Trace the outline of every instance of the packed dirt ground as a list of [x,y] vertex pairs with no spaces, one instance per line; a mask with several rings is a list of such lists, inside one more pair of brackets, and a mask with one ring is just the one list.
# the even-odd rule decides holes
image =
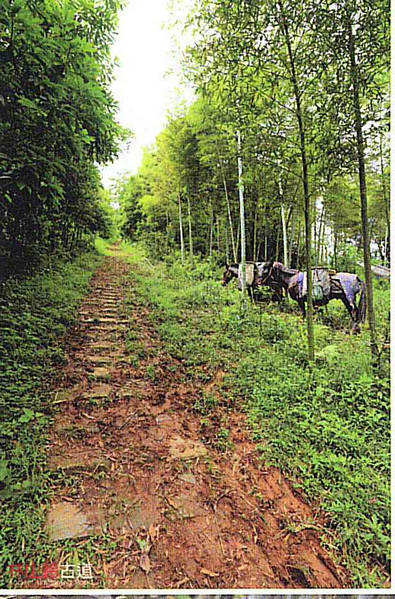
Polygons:
[[[149,318],[149,308],[134,304],[135,290],[128,275],[131,267],[115,249],[94,275],[90,291],[79,312],[79,323],[69,337],[68,364],[63,373],[55,399],[57,413],[49,452],[51,469],[66,473],[66,485],[57,488],[46,523],[50,540],[97,536],[93,586],[112,588],[171,589],[260,588],[344,588],[350,585],[348,574],[336,564],[319,541],[325,516],[306,503],[277,469],[265,467],[251,438],[244,414],[221,404],[217,411],[228,410],[232,444],[221,451],[211,442],[219,422],[213,417],[203,418],[192,409],[198,388],[183,375],[183,365],[167,354]],[[137,329],[144,344],[143,358],[136,362],[126,346],[127,333]],[[211,392],[218,393],[222,374],[220,370],[208,386]],[[54,584],[65,588],[76,585],[59,581]]]

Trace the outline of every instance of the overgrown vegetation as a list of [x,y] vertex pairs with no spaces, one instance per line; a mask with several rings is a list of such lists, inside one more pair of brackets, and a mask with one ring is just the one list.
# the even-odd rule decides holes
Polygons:
[[[307,368],[305,327],[293,307],[287,304],[282,308],[269,302],[244,312],[236,289],[224,289],[219,285],[220,272],[205,261],[185,269],[179,261],[168,260],[154,266],[142,257],[138,247],[134,259],[138,264],[133,275],[142,304],[151,303],[152,320],[171,354],[183,362],[189,377],[206,382],[221,368],[226,372],[221,391],[221,404],[241,408],[247,412],[253,438],[257,442],[265,463],[280,467],[322,512],[328,515],[322,538],[351,571],[356,587],[381,586],[388,572],[390,556],[389,512],[390,484],[389,360],[387,354],[382,354],[380,370],[372,369],[367,330],[359,337],[347,335],[348,318],[342,305],[331,302],[327,314],[316,315],[317,356],[315,365]],[[388,320],[389,289],[387,284],[376,284],[375,294],[380,336],[385,337]],[[215,412],[218,402],[210,395],[195,400],[194,407],[205,418]],[[225,430],[220,441],[228,442]]]
[[61,263],[24,281],[9,280],[1,289],[1,317],[0,362],[2,366],[0,376],[0,424],[1,428],[0,493],[0,584],[2,588],[10,587],[10,564],[39,564],[50,554],[43,530],[44,511],[51,492],[51,481],[46,465],[46,442],[53,412],[53,382],[65,362],[65,334],[75,321],[77,308],[86,291],[91,275],[101,259],[97,254],[85,254],[71,263]]
[[114,158],[118,154],[119,142],[125,134],[114,118],[117,106],[110,90],[112,67],[110,49],[114,36],[121,2],[94,0],[36,0],[6,0],[0,4],[0,251],[0,279],[19,271],[31,270],[47,256],[59,252],[74,255],[86,247],[95,233],[112,234],[108,195],[101,184],[98,166]]

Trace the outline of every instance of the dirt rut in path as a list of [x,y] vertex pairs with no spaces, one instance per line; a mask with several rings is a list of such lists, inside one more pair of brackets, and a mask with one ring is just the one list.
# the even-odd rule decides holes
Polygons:
[[[320,526],[311,509],[292,488],[279,471],[262,465],[255,446],[250,440],[244,416],[226,408],[232,443],[220,449],[213,441],[217,424],[213,416],[203,417],[192,409],[199,390],[185,380],[180,364],[165,353],[148,317],[148,309],[131,305],[126,313],[124,297],[132,291],[127,275],[129,267],[120,259],[109,257],[93,278],[91,291],[80,311],[80,323],[72,335],[68,366],[64,372],[64,382],[55,400],[59,405],[50,452],[50,466],[73,475],[73,485],[58,490],[48,517],[47,531],[52,539],[84,537],[105,532],[106,539],[99,537],[96,544],[100,557],[96,575],[105,574],[107,588],[336,588],[348,586],[347,574],[335,565],[319,541]],[[125,345],[127,332],[139,342],[134,345],[141,357],[139,363]],[[219,373],[208,387],[213,392],[222,377]],[[78,515],[76,524],[70,516],[70,509]],[[109,550],[108,538],[116,542]]]

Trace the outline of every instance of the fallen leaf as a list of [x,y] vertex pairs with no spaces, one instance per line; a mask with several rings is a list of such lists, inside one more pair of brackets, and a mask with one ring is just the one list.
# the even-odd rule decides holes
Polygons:
[[204,568],[201,571],[201,573],[207,575],[211,577],[218,577],[219,575],[220,574],[211,571]]

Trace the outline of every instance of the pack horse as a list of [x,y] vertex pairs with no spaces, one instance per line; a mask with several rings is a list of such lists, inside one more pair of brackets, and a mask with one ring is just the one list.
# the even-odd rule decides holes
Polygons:
[[[355,274],[343,272],[330,273],[325,269],[313,269],[313,305],[322,306],[334,299],[341,300],[349,313],[352,320],[352,333],[360,332],[360,324],[366,320],[366,287],[364,282]],[[280,262],[269,262],[260,263],[257,285],[269,284],[275,282],[288,292],[291,298],[298,302],[304,317],[306,313],[305,306],[307,299],[307,278],[306,273],[293,269],[287,268]],[[358,294],[360,294],[359,303],[356,302]]]
[[[259,281],[259,276],[261,269],[265,263],[255,262],[246,262],[246,286],[249,297],[253,302],[254,296],[254,290],[262,284]],[[241,264],[237,263],[227,264],[224,272],[222,280],[222,285],[225,286],[234,278],[238,278],[238,286],[241,291],[242,287],[242,277]],[[262,283],[272,288],[278,299],[282,300],[282,287],[275,282],[272,281],[267,283]]]

